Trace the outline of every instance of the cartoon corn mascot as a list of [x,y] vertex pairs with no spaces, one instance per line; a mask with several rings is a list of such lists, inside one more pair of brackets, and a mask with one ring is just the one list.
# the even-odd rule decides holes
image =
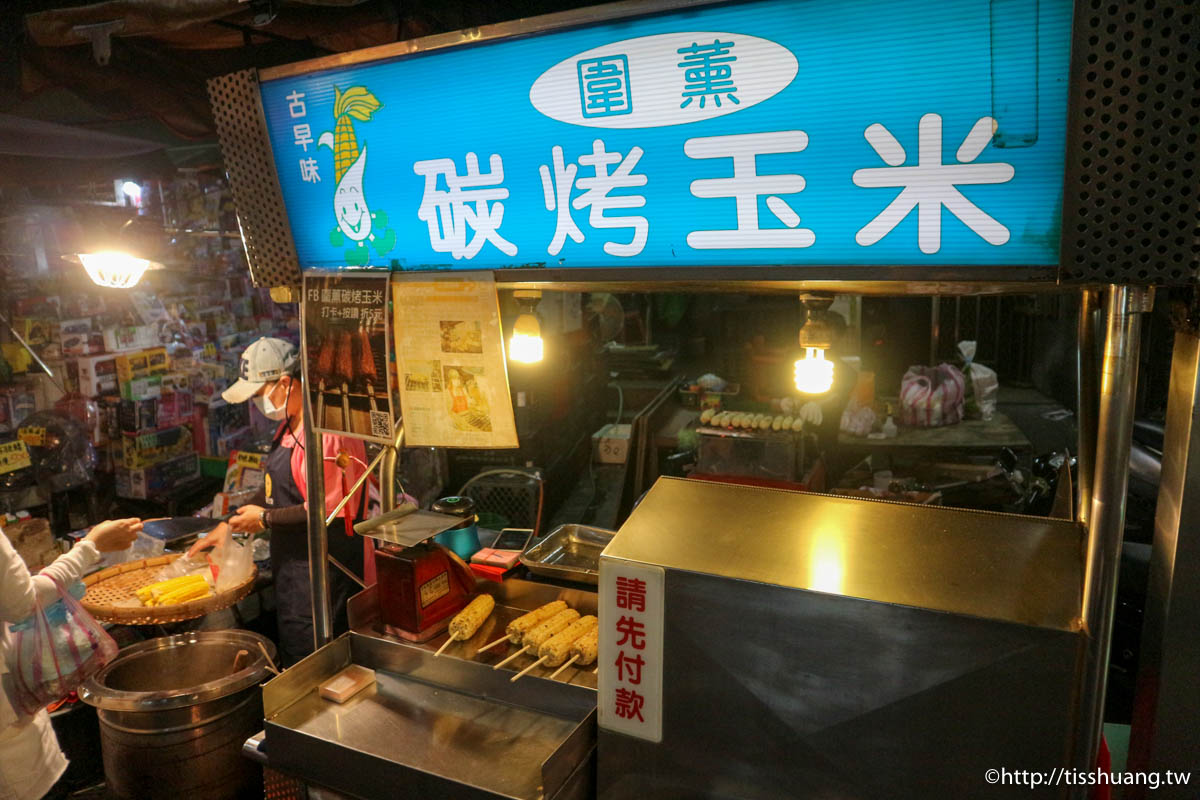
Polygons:
[[[363,181],[367,157],[367,147],[364,142],[360,152],[353,121],[368,122],[382,106],[381,102],[363,86],[353,86],[343,92],[335,87],[334,117],[336,121],[334,131],[321,133],[317,145],[327,147],[333,152],[335,178],[337,182],[333,202],[337,227],[331,233],[331,244],[339,248],[348,240],[354,244],[345,251],[347,263],[355,265],[365,265],[369,258],[368,241],[372,243],[380,255],[387,254],[395,244],[395,232],[387,226],[387,216],[383,211],[371,212],[364,195]],[[374,231],[383,231],[378,237]]]

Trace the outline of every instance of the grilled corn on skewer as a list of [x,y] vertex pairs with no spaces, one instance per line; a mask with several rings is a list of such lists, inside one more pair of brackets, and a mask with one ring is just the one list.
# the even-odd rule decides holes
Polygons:
[[494,598],[488,594],[479,594],[469,604],[452,619],[449,625],[450,640],[464,641],[472,637],[493,611],[495,604]]
[[548,620],[540,624],[527,632],[523,639],[526,649],[530,652],[536,653],[547,640],[566,629],[569,625],[580,618],[579,613],[573,609],[567,609],[559,612]]
[[569,624],[564,630],[548,639],[539,647],[538,654],[542,663],[547,666],[555,667],[560,665],[567,659],[570,654],[572,646],[576,640],[596,627],[598,623],[598,618],[592,615],[586,615]]
[[588,665],[594,662],[598,655],[598,627],[593,627],[592,629],[573,641],[570,647],[570,656],[577,656],[577,664]]
[[560,600],[556,600],[525,614],[509,623],[506,632],[510,641],[514,644],[521,644],[525,633],[555,615],[568,609],[566,603]]

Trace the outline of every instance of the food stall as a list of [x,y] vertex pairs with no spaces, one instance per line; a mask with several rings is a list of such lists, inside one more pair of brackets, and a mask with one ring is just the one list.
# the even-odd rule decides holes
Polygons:
[[[984,795],[984,766],[1091,770],[1096,762],[1121,534],[1141,315],[1151,308],[1154,286],[1191,280],[1169,250],[1135,256],[1086,235],[1119,213],[1090,199],[1098,79],[1083,66],[1107,13],[1062,2],[945,5],[752,2],[615,4],[437,36],[212,80],[210,92],[253,277],[259,285],[291,287],[303,309],[307,454],[317,453],[323,428],[376,441],[384,513],[356,530],[380,541],[381,578],[351,602],[351,631],[335,639],[327,596],[328,568],[321,463],[309,455],[309,538],[317,652],[264,687],[264,732],[246,744],[278,783],[359,797],[390,796],[399,783],[429,797],[468,797],[925,796],[930,785],[957,795]],[[659,478],[600,556],[597,592],[512,580],[474,585],[450,550],[430,542],[462,520],[397,501],[395,471],[401,445],[491,449],[516,446],[508,372],[542,353],[535,322],[500,320],[497,287],[522,293],[607,289],[733,291],[820,294],[960,296],[1047,292],[1079,294],[1080,489],[1066,519],[1036,519]],[[508,625],[557,602],[598,619],[598,671],[548,669]],[[821,383],[829,339],[814,328],[800,331],[797,390]],[[344,704],[322,693],[358,666],[371,676]],[[483,596],[489,612],[460,640],[453,626]],[[1157,206],[1120,208],[1152,227]]]

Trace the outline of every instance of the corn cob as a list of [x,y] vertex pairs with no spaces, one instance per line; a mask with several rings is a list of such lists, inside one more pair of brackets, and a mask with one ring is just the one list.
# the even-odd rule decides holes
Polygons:
[[336,119],[334,134],[334,154],[335,180],[340,182],[342,178],[359,156],[359,149],[353,125],[352,118],[361,121],[369,121],[374,112],[383,106],[380,101],[363,86],[354,86],[343,92],[335,88],[334,115]]
[[136,590],[136,596],[145,606],[168,605],[211,595],[211,591],[208,583],[202,575],[189,575],[158,582]]
[[540,648],[548,639],[567,628],[570,624],[580,617],[579,613],[573,609],[566,609],[530,630],[524,636],[523,641],[527,652],[537,653]]
[[546,640],[539,648],[538,653],[542,663],[547,666],[556,667],[562,664],[568,657],[574,642],[597,626],[598,620],[593,614],[582,617],[568,625],[565,629]]
[[173,589],[189,584],[193,584],[197,581],[205,581],[201,575],[196,574],[174,578],[167,580],[158,582],[136,590],[137,597],[143,600],[152,599]]
[[598,653],[598,627],[594,627],[581,636],[570,645],[570,655],[577,658],[577,663],[587,666],[596,660]]
[[493,611],[495,604],[494,598],[487,594],[481,594],[476,597],[458,614],[451,621],[449,625],[449,633],[452,640],[463,641],[470,639]]
[[158,606],[166,606],[179,604],[194,600],[212,596],[212,592],[206,583],[202,585],[189,585],[175,590],[159,598],[157,602]]
[[506,629],[510,641],[514,644],[521,644],[525,633],[534,627],[558,613],[567,609],[566,603],[560,600],[556,600],[525,614],[509,623]]

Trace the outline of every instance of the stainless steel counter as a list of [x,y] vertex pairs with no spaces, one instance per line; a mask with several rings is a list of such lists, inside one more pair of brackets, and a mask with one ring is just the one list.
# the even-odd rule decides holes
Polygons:
[[659,480],[604,552],[604,557],[657,565],[689,572],[1017,623],[1065,631],[1079,631],[1082,601],[1084,529],[1066,520],[963,510],[665,478]]
[[[663,569],[661,655],[661,699],[647,697],[661,712],[661,740],[643,739],[601,728],[598,743],[598,795],[605,800],[696,800],[700,798],[887,800],[999,797],[983,779],[990,767],[1049,771],[1069,764],[1083,635],[1079,633],[1084,537],[1080,526],[1059,520],[979,513],[663,478],[650,491],[602,555],[600,595],[618,594],[610,576],[636,564]],[[618,638],[602,619],[600,710],[615,717],[619,680],[613,657]],[[1064,797],[1070,787],[1046,788],[1045,797]],[[654,687],[655,677],[639,673],[643,685]]]

